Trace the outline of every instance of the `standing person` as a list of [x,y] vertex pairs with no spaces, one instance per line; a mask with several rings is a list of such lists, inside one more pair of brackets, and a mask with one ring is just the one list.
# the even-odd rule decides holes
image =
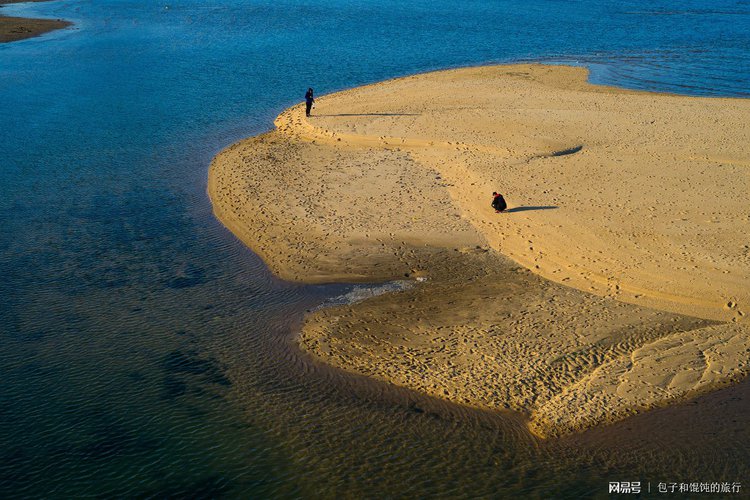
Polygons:
[[491,205],[496,211],[497,214],[503,211],[508,207],[502,195],[496,192],[493,192],[493,199]]
[[306,116],[309,117],[310,115],[311,110],[314,103],[313,90],[312,88],[308,88],[308,89],[305,95],[306,105]]

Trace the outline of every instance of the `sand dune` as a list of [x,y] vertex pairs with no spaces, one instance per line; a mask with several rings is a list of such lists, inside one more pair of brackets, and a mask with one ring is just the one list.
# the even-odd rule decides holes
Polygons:
[[[546,437],[618,419],[643,409],[677,401],[745,376],[750,343],[745,313],[750,300],[750,152],[750,104],[747,100],[696,98],[628,91],[586,84],[586,70],[562,66],[518,65],[455,70],[403,78],[319,98],[314,116],[307,120],[300,105],[279,115],[275,131],[233,145],[215,159],[209,175],[209,191],[218,217],[284,278],[306,282],[382,280],[406,276],[428,276],[415,289],[313,314],[301,335],[301,346],[329,363],[465,404],[518,411],[528,415],[530,430]],[[505,193],[510,213],[495,214],[489,205],[493,189]]]

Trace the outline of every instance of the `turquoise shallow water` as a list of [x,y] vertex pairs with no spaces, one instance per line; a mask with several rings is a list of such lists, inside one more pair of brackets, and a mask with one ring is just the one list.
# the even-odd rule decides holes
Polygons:
[[76,27],[0,47],[0,223],[0,497],[69,497],[450,496],[605,496],[607,481],[741,481],[748,478],[750,452],[747,383],[677,408],[655,412],[614,427],[555,443],[538,443],[525,436],[513,421],[446,405],[318,366],[298,356],[289,340],[305,310],[351,290],[352,286],[299,286],[278,281],[213,218],[204,187],[211,156],[237,139],[268,129],[277,113],[299,100],[311,85],[319,94],[410,73],[463,65],[532,60],[584,64],[592,69],[592,81],[634,88],[713,96],[747,96],[750,92],[750,2],[465,1],[459,5],[445,1],[225,1],[59,0],[51,3],[8,7],[4,11],[71,19]]

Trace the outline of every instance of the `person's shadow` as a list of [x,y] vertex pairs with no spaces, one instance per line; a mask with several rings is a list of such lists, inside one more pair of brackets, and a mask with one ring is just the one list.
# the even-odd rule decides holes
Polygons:
[[315,116],[322,117],[351,117],[374,116],[422,116],[418,113],[340,113],[338,114],[318,114]]
[[544,210],[557,209],[557,206],[519,206],[521,207],[516,207],[508,209],[503,212],[507,213],[522,212],[526,211],[539,210]]

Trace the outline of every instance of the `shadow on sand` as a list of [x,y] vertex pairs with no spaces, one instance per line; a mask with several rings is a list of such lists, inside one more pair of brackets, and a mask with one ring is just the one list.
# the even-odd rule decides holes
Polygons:
[[557,209],[557,206],[519,206],[521,207],[516,207],[505,210],[504,213],[522,212],[526,211],[539,210],[544,210]]
[[318,114],[313,116],[324,117],[343,117],[370,116],[419,116],[422,114],[416,113],[360,113],[362,114],[354,113],[343,113],[339,114]]

